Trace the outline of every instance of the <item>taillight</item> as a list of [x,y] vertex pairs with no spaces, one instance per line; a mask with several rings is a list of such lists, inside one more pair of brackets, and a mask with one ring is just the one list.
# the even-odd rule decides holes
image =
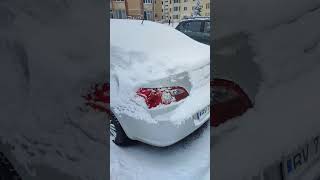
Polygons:
[[149,109],[156,107],[161,104],[166,105],[170,104],[174,102],[177,102],[187,97],[189,94],[184,88],[176,86],[177,87],[173,87],[153,88],[141,88],[136,92],[139,96],[143,97]]
[[252,104],[249,98],[243,90],[236,84],[231,81],[226,80],[222,79],[214,79],[211,83],[211,89],[210,87],[211,93],[211,105],[216,105],[214,104],[229,102],[235,99],[238,99],[244,103],[248,106],[252,107]]
[[248,108],[252,107],[252,104],[249,98],[245,92],[236,84],[234,82],[222,79],[214,79],[211,83],[211,111],[213,115],[211,117],[211,125],[215,127],[216,127],[230,119],[243,114]]
[[211,98],[212,96],[211,102],[213,105],[218,103],[222,103],[230,101],[230,100],[238,98],[240,96],[235,91],[231,89],[227,89],[226,87],[221,86],[211,87]]

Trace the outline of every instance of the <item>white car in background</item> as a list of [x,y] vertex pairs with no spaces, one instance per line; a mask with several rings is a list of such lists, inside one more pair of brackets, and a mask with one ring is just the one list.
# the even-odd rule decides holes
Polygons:
[[110,132],[114,142],[118,145],[126,145],[132,140],[136,140],[156,146],[169,146],[184,138],[197,129],[210,118],[210,47],[194,40],[167,25],[157,23],[148,21],[134,20],[121,20],[111,19],[110,22],[110,51],[111,55],[110,64],[110,108],[113,113],[113,117],[110,123]]

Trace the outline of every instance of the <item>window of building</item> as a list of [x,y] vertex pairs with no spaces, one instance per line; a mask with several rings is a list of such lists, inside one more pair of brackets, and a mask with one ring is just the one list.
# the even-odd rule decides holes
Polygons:
[[174,3],[179,3],[180,0],[174,0]]
[[184,2],[188,2],[188,0],[184,0]]
[[153,0],[144,0],[144,3],[147,4],[151,4]]
[[116,19],[126,19],[127,18],[126,11],[124,10],[114,10],[113,17]]
[[173,19],[179,19],[179,15],[173,15]]
[[178,7],[174,7],[174,11],[178,11]]
[[184,11],[187,11],[187,7],[184,7]]
[[146,18],[146,20],[153,20],[153,15],[152,11],[144,11]]
[[206,9],[210,9],[210,3],[207,3],[206,5]]

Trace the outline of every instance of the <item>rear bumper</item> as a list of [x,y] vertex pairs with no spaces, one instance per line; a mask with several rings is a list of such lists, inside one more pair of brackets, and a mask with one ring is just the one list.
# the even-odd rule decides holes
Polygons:
[[203,125],[207,121],[210,119],[210,113],[205,116],[199,121],[192,118],[192,115],[182,123],[178,125],[170,121],[160,121],[156,123],[150,123],[143,120],[133,118],[126,115],[121,115],[121,119],[119,121],[127,135],[131,139],[140,141],[154,146],[163,147],[171,145],[179,141],[187,136]]

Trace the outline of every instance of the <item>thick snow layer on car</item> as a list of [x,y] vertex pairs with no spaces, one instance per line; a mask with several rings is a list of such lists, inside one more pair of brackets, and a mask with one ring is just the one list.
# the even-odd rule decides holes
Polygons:
[[[210,50],[209,46],[198,42],[190,38],[184,34],[172,28],[167,25],[148,21],[134,20],[120,20],[112,19],[110,26],[111,34],[110,32],[111,73],[111,89],[110,93],[112,110],[119,114],[123,113],[135,118],[143,120],[147,122],[154,123],[164,118],[169,121],[179,124],[190,117],[190,113],[195,113],[206,106],[210,103],[209,94]],[[192,86],[189,97],[173,112],[166,114],[166,117],[151,117],[147,110],[136,96],[137,89],[152,81],[158,80],[176,75],[183,72],[187,72]],[[199,98],[201,96],[206,98]]]
[[119,147],[112,143],[110,145],[110,176],[111,180],[166,180],[210,180],[210,137],[209,135],[210,131],[208,124],[195,133],[178,143],[172,146],[164,148],[151,147],[140,143],[130,147]]
[[[174,74],[199,67],[200,67],[209,63],[210,54],[210,50],[209,46],[198,42],[190,38],[184,34],[163,24],[149,21],[144,21],[142,25],[141,20],[125,20],[111,19],[110,24],[111,66],[111,70],[116,70],[117,66],[125,66],[128,72],[131,75],[135,74],[137,81],[142,81],[158,79]],[[122,52],[123,56],[118,58],[114,56],[113,50],[118,50]],[[119,56],[119,52],[114,54]]]
[[[213,170],[212,175],[215,179],[231,180],[246,176],[257,175],[263,168],[281,160],[282,156],[290,153],[307,140],[320,132],[319,113],[318,109],[320,100],[320,87],[318,81],[320,74],[320,66],[319,62],[320,52],[319,40],[320,34],[320,27],[317,23],[320,17],[320,11],[316,1],[308,1],[265,1],[261,2],[245,1],[231,1],[246,9],[239,10],[238,16],[231,14],[222,18],[218,13],[217,22],[220,18],[220,25],[241,31],[246,27],[250,35],[249,41],[256,54],[254,61],[260,66],[263,78],[258,94],[255,100],[255,106],[241,117],[236,118],[216,129],[211,129],[212,135],[212,143],[211,147],[213,153],[211,157]],[[241,17],[254,23],[250,26],[249,22],[239,21]],[[223,34],[220,28],[217,32]],[[217,2],[217,9],[219,9],[219,2]],[[259,19],[261,16],[268,19]],[[232,7],[225,4],[224,7]],[[230,12],[229,9],[222,12]],[[250,14],[256,14],[250,18]],[[229,0],[224,3],[231,3]]]
[[[186,71],[188,71],[209,64],[210,60],[210,50],[209,46],[198,42],[190,38],[184,34],[166,25],[149,21],[144,21],[143,25],[140,20],[125,20],[111,19],[110,24],[110,36],[111,68],[111,73],[124,78],[130,78],[125,80],[137,84],[144,83],[153,80],[157,80]],[[119,79],[120,82],[124,79]]]

